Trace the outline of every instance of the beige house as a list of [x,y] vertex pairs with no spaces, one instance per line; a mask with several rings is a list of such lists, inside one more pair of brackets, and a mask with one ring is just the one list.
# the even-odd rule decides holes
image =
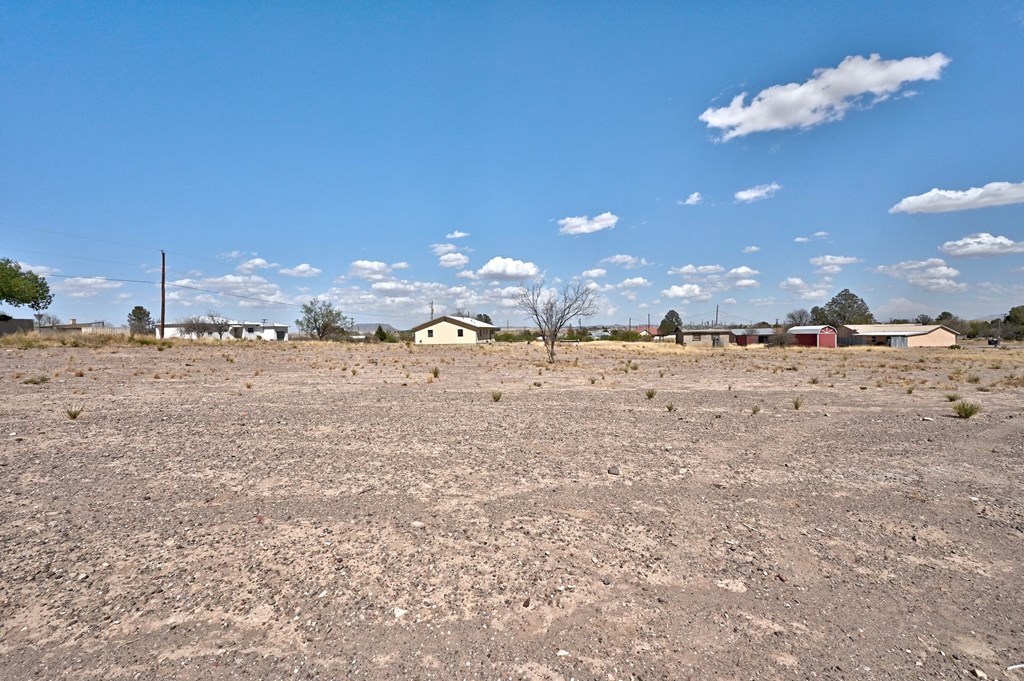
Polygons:
[[494,342],[495,335],[500,329],[496,326],[469,317],[443,316],[429,321],[413,328],[415,344],[466,344],[489,343]]
[[887,346],[897,348],[930,347],[948,347],[957,343],[958,336],[956,331],[945,326],[939,325],[897,324],[857,324],[853,325],[843,325],[837,328],[841,345],[868,346]]
[[676,343],[681,345],[703,347],[722,347],[729,346],[733,339],[730,329],[706,328],[685,329],[680,327],[676,330],[675,335]]

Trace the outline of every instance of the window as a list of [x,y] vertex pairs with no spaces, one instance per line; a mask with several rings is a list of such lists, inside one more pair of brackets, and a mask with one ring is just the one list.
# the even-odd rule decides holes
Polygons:
[[464,335],[464,329],[461,329],[461,328],[457,330],[457,336],[459,337],[463,337]]
[[433,329],[428,329],[427,332],[427,337],[432,339],[434,334]]

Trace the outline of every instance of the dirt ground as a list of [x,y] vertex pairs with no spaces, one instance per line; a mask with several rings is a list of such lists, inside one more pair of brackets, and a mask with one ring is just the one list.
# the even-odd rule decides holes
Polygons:
[[[116,343],[94,347],[11,341],[0,346],[0,677],[6,679],[813,679],[1024,679],[1024,632],[1024,350],[692,349],[606,342],[560,347],[557,364],[548,367],[539,344],[456,347],[298,343],[178,343],[163,346]],[[957,395],[982,407],[972,419],[954,416]]]

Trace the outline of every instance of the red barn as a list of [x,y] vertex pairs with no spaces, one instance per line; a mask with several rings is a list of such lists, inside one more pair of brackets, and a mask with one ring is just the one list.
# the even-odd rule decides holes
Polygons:
[[820,326],[799,326],[793,327],[788,330],[789,334],[793,335],[796,346],[807,347],[832,348],[837,348],[837,330],[833,327],[829,325],[822,325]]

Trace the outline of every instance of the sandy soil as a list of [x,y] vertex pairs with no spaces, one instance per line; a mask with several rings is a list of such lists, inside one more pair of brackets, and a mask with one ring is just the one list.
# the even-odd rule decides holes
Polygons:
[[[601,343],[561,348],[556,366],[546,366],[539,344],[451,348],[314,344],[177,344],[158,346],[0,346],[0,677],[7,679],[396,679],[963,678],[1024,679],[1024,631],[1024,350],[695,350]],[[955,419],[947,393],[981,404],[978,416]]]

